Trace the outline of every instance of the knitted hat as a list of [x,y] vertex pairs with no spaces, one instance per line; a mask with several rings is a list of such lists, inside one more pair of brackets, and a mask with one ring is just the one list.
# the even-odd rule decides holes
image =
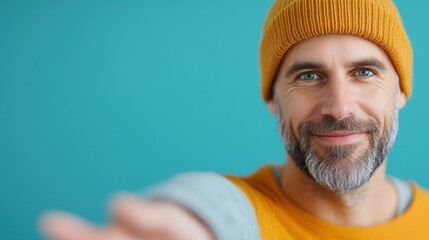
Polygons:
[[270,11],[265,23],[260,48],[260,61],[262,84],[262,95],[265,101],[272,99],[272,88],[278,69],[283,57],[289,48],[300,41],[316,36],[326,34],[345,34],[358,36],[370,40],[382,48],[388,55],[399,76],[401,89],[407,98],[410,96],[412,87],[412,48],[404,28],[398,11],[391,0],[276,0]]

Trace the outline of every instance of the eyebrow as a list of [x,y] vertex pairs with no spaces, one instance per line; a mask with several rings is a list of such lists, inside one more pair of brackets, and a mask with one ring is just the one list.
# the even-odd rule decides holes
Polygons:
[[[291,66],[287,68],[286,73],[283,77],[287,77],[301,70],[306,69],[324,69],[328,68],[323,64],[309,61],[305,61],[301,62],[298,62],[291,65]],[[375,67],[382,71],[386,71],[386,67],[384,63],[381,61],[375,58],[367,58],[365,59],[364,59],[353,61],[347,64],[346,67],[350,68],[354,68],[367,66],[368,67],[370,66]]]
[[354,68],[359,67],[370,66],[375,67],[382,71],[386,71],[386,67],[384,63],[381,61],[375,58],[367,58],[369,59],[365,59],[354,61],[346,65],[347,67]]
[[306,69],[318,69],[327,68],[322,64],[313,62],[309,62],[307,61],[305,62],[298,62],[291,65],[286,71],[285,77],[287,77],[301,70]]

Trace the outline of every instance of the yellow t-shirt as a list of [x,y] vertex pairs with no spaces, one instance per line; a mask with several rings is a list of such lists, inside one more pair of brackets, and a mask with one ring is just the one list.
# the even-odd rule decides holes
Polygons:
[[407,210],[397,217],[386,223],[368,227],[353,227],[336,225],[320,219],[305,211],[294,204],[285,197],[278,185],[272,170],[272,166],[265,166],[251,176],[242,178],[233,176],[227,176],[246,196],[253,206],[259,225],[262,240],[282,240],[297,239],[301,240],[308,239],[332,240],[337,239],[346,240],[378,240],[382,239],[397,240],[401,240],[405,239],[410,240],[429,239],[429,193],[425,191],[415,184],[412,184],[413,198]]

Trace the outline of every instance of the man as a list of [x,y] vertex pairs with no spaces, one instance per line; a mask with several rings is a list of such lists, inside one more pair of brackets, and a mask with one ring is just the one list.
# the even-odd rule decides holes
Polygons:
[[411,92],[412,70],[412,49],[395,6],[390,0],[278,0],[274,4],[265,23],[260,52],[262,76],[262,94],[271,112],[277,117],[280,132],[286,148],[288,161],[284,166],[266,166],[250,177],[243,178],[206,173],[184,174],[147,192],[148,201],[132,196],[122,196],[115,201],[112,208],[113,224],[104,228],[96,228],[80,220],[59,214],[52,214],[44,218],[43,227],[46,234],[54,239],[169,239],[173,240],[240,239],[429,239],[429,194],[416,185],[391,177],[385,177],[386,157],[394,142],[398,126],[398,112],[404,105]]

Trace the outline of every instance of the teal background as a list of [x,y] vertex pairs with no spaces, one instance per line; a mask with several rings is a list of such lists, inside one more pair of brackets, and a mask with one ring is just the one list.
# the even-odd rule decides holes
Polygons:
[[[0,239],[41,239],[37,232],[36,220],[42,212],[54,208],[73,212],[99,224],[107,220],[106,201],[117,190],[136,191],[183,171],[214,171],[223,173],[246,174],[269,162],[283,163],[284,151],[278,136],[274,118],[269,113],[259,96],[258,48],[262,24],[272,0],[225,0],[209,1],[195,0],[139,1],[135,0],[73,1],[12,1],[0,0]],[[426,75],[429,50],[427,46],[429,18],[427,12],[429,2],[397,0],[397,3],[415,50],[414,91],[412,98],[400,115],[400,131],[396,145],[389,159],[388,172],[400,177],[413,180],[425,187],[429,187],[427,172],[429,164],[426,154],[428,130],[426,126],[429,119],[427,93],[429,86]]]

